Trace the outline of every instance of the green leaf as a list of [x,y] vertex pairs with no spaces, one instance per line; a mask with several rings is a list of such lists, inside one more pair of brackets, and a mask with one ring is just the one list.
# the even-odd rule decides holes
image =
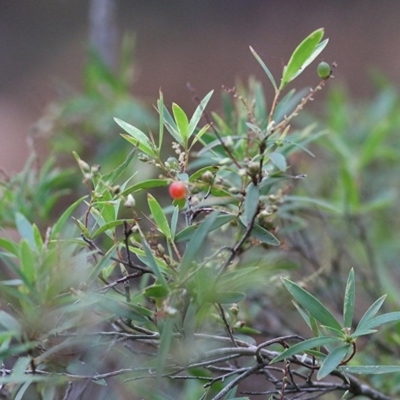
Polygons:
[[278,246],[280,245],[280,241],[271,233],[264,228],[259,225],[255,224],[252,230],[251,231],[251,235],[263,243],[273,246]]
[[257,61],[263,69],[271,83],[275,90],[276,92],[278,89],[278,88],[275,80],[272,74],[268,68],[265,64],[260,57],[250,45],[250,50]]
[[74,222],[77,224],[79,229],[81,230],[82,234],[88,238],[91,238],[90,233],[86,226],[79,220],[75,218],[73,218]]
[[141,233],[142,243],[146,257],[146,265],[151,268],[154,272],[157,278],[158,283],[165,287],[166,288],[168,288],[168,286],[165,278],[157,263],[148,243],[147,242],[142,232],[139,233]]
[[[201,227],[202,223],[203,222],[201,222],[189,226],[181,231],[176,235],[175,240],[177,242],[181,242],[187,240],[191,238],[193,232]],[[214,222],[210,228],[210,232],[228,223],[236,217],[232,215],[219,215],[215,220]]]
[[286,159],[281,153],[273,152],[269,154],[268,155],[268,156],[271,161],[279,170],[283,172],[286,171],[287,167],[287,164]]
[[126,134],[121,134],[122,138],[123,137],[131,143],[136,146],[144,153],[148,155],[153,158],[157,158],[157,154],[152,143],[151,143],[149,139],[142,131],[135,127],[117,118],[114,118],[115,122],[125,131],[131,136],[124,135]]
[[164,286],[157,284],[150,286],[145,289],[144,294],[149,297],[158,298],[165,298],[169,293],[169,289]]
[[[197,107],[190,121],[189,126],[189,137],[191,137],[195,131],[196,128],[200,120],[209,101],[214,91],[212,90],[205,96]],[[196,137],[198,136],[197,134]]]
[[89,196],[84,196],[77,200],[71,205],[66,209],[54,225],[51,231],[50,240],[55,240],[56,239],[58,234],[60,233],[68,219],[69,219],[71,215],[77,207],[81,204],[83,200],[87,198]]
[[386,298],[386,295],[383,295],[372,304],[364,314],[360,320],[354,333],[354,335],[358,333],[359,330],[368,330],[371,328],[365,328],[368,323],[373,319],[383,304]]
[[125,158],[123,162],[116,169],[109,173],[105,175],[103,175],[102,180],[106,182],[109,182],[110,185],[113,185],[118,179],[126,170],[133,158],[136,152],[136,148],[133,148]]
[[204,242],[207,236],[212,229],[215,222],[219,214],[220,213],[216,211],[214,211],[203,220],[198,228],[192,235],[190,240],[187,245],[180,264],[180,271],[184,274],[188,270],[198,254],[201,247],[204,246]]
[[159,349],[157,357],[157,383],[159,384],[158,380],[160,379],[169,355],[172,342],[173,338],[173,334],[174,320],[171,316],[167,316],[161,334]]
[[207,299],[209,302],[223,304],[229,304],[238,303],[243,300],[244,300],[246,296],[245,293],[239,292],[221,292],[213,291]]
[[309,316],[295,301],[292,301],[293,305],[294,305],[301,316],[311,330],[313,329],[310,317]]
[[347,342],[331,351],[328,355],[324,360],[319,370],[317,375],[317,379],[322,379],[328,375],[334,370],[338,367],[342,360],[345,358],[351,347]]
[[0,247],[6,250],[10,253],[16,256],[19,254],[19,248],[18,244],[11,240],[10,240],[0,237]]
[[164,105],[163,94],[160,89],[159,94],[159,99],[157,102],[157,108],[159,112],[159,141],[158,150],[160,153],[162,146],[163,142],[164,128]]
[[291,56],[287,65],[284,70],[279,89],[281,90],[290,82],[302,73],[305,68],[320,54],[327,44],[329,40],[326,40],[320,43],[324,34],[324,29],[321,28],[313,32],[298,45]]
[[111,221],[103,224],[91,235],[91,239],[94,239],[101,235],[103,233],[115,227],[123,224],[125,220],[113,220]]
[[305,203],[310,203],[311,205],[315,205],[320,206],[329,210],[333,211],[337,213],[341,213],[341,211],[330,203],[326,201],[319,199],[309,197],[292,195],[287,195],[289,196],[285,196],[285,201],[290,201],[294,203],[300,208],[300,204],[304,202]]
[[202,137],[209,129],[211,125],[210,125],[206,124],[208,125],[203,126],[196,134],[190,146],[190,150],[197,142],[198,141],[200,141]]
[[392,373],[396,373],[400,372],[400,366],[398,365],[363,365],[359,366],[345,366],[341,367],[345,372],[353,374],[371,375],[380,374]]
[[23,239],[20,244],[20,254],[21,272],[23,276],[25,281],[31,284],[36,280],[36,272],[35,268],[36,264],[35,261],[37,257],[37,253],[33,252],[27,240]]
[[363,324],[363,329],[372,329],[379,326],[383,324],[389,323],[396,322],[400,321],[400,312],[390,312],[392,313],[387,313],[374,318]]
[[258,210],[259,200],[259,187],[251,183],[250,183],[246,189],[246,193],[243,206],[244,210],[244,215],[246,227],[251,224]]
[[100,259],[96,266],[92,269],[90,274],[88,278],[87,279],[88,284],[89,284],[98,277],[101,272],[106,268],[115,263],[116,262],[110,259],[115,256],[115,249],[117,245],[116,244],[110,248],[104,256],[100,258]]
[[[162,109],[163,115],[164,124],[168,131],[175,140],[176,141],[182,146],[184,146],[184,143],[180,134],[178,130],[178,127],[175,122],[165,105],[162,105],[163,107]],[[161,105],[161,104],[157,105],[160,107]]]
[[43,246],[43,239],[40,231],[36,224],[33,224],[32,227],[33,227],[33,231],[35,243],[37,249],[42,250]]
[[302,288],[297,284],[287,279],[283,279],[283,283],[286,288],[300,305],[309,312],[311,316],[312,316],[324,326],[331,327],[339,331],[343,328],[330,311],[316,298],[311,294]]
[[[96,370],[90,365],[80,360],[73,360],[73,361],[69,363],[66,369],[70,374],[85,376],[89,378],[91,376],[99,375],[99,372]],[[92,382],[99,385],[105,386],[107,385],[106,380],[102,379],[93,379]]]
[[174,207],[174,210],[171,219],[171,239],[174,240],[175,238],[176,230],[178,221],[179,213],[179,207]]
[[21,326],[20,324],[13,316],[2,310],[0,310],[0,325],[2,325],[6,330],[20,332],[21,330]]
[[343,316],[344,326],[351,329],[354,314],[355,298],[355,281],[354,270],[352,267],[349,274],[345,291],[344,302]]
[[175,103],[172,104],[172,109],[175,121],[178,128],[178,131],[180,134],[186,147],[189,135],[189,122],[187,116],[181,107]]
[[148,194],[148,202],[150,210],[158,229],[164,234],[168,240],[171,240],[172,236],[170,228],[165,214],[162,208],[156,199],[149,193]]
[[21,238],[26,239],[30,246],[36,250],[37,250],[36,243],[34,236],[33,226],[32,225],[24,215],[18,212],[17,212],[15,216],[15,221],[18,232],[20,234]]
[[332,343],[338,342],[338,339],[336,338],[325,336],[319,336],[321,337],[313,338],[309,339],[296,344],[287,349],[273,359],[270,363],[271,364],[284,360],[295,355],[299,355],[312,349]]
[[124,190],[123,191],[120,195],[122,196],[126,196],[131,193],[138,192],[136,191],[144,190],[152,188],[166,186],[168,185],[168,181],[165,179],[148,179],[150,180],[143,181],[133,185]]
[[97,300],[96,304],[101,308],[109,312],[114,315],[124,318],[130,319],[142,323],[148,322],[147,318],[136,310],[131,304],[124,302],[119,301],[112,298],[108,296],[92,293],[91,296],[95,297]]
[[357,329],[352,335],[351,333],[351,337],[354,338],[361,336],[373,334],[374,333],[378,331],[375,329]]

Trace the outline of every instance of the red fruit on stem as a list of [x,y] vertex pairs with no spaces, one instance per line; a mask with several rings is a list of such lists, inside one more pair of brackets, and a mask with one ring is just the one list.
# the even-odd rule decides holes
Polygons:
[[186,187],[184,183],[180,181],[174,181],[169,187],[169,193],[172,198],[177,200],[182,199],[186,196],[187,191]]

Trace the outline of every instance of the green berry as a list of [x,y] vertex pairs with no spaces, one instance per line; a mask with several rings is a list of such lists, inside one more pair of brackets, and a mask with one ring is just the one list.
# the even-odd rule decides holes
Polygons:
[[331,75],[332,72],[331,67],[327,62],[322,62],[318,64],[317,70],[318,76],[323,79],[328,79]]

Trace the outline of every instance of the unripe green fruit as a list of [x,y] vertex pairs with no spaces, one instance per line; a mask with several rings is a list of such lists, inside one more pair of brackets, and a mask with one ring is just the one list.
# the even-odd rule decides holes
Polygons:
[[318,76],[323,79],[328,79],[331,75],[332,72],[331,67],[327,62],[322,62],[318,64],[317,70]]
[[212,184],[214,180],[214,174],[210,171],[206,171],[202,174],[201,180],[206,183]]

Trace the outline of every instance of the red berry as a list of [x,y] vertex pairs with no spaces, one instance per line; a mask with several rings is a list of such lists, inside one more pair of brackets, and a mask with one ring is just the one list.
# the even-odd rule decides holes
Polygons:
[[182,199],[185,197],[187,192],[186,187],[184,183],[180,181],[174,181],[169,187],[169,193],[172,198],[177,200]]

